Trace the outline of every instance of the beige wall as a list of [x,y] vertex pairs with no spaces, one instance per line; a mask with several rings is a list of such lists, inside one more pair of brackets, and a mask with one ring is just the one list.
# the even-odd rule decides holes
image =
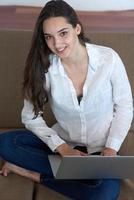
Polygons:
[[[91,10],[96,11],[101,10],[99,11],[108,10],[123,10],[134,9],[134,0],[66,0],[71,6],[78,10]],[[22,5],[39,6],[43,6],[48,0],[14,0],[0,0],[0,5]]]

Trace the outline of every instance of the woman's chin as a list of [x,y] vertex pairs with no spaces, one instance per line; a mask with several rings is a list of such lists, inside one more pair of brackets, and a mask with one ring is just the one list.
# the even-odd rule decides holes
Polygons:
[[61,58],[67,58],[68,56],[68,52],[66,47],[63,51],[56,51],[56,54]]

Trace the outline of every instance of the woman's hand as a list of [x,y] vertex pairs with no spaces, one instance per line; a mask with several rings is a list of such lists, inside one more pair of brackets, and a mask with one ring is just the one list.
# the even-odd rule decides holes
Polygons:
[[82,152],[76,149],[74,149],[67,144],[65,144],[67,143],[63,144],[58,147],[56,148],[58,149],[56,149],[61,156],[72,156],[76,155],[79,156],[85,156],[88,154],[83,152]]
[[113,149],[105,147],[102,151],[101,154],[103,156],[116,156],[117,154],[117,152]]

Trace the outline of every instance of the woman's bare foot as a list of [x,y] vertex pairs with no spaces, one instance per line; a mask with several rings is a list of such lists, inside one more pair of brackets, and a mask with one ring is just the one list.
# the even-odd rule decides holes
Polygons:
[[3,166],[1,172],[0,170],[0,174],[2,174],[4,176],[8,176],[8,174],[12,172],[14,173],[28,178],[39,183],[40,181],[40,175],[39,173],[28,170],[25,169],[20,167],[8,162],[5,162]]

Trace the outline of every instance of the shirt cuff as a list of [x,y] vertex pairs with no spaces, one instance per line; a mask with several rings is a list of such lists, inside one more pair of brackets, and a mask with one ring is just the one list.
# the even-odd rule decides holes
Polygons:
[[65,141],[61,139],[58,135],[52,135],[48,141],[48,143],[47,144],[52,151],[55,152],[56,148],[61,145],[65,143]]
[[120,140],[110,137],[108,137],[107,141],[105,146],[112,149],[116,150],[118,152],[122,143],[121,142]]

